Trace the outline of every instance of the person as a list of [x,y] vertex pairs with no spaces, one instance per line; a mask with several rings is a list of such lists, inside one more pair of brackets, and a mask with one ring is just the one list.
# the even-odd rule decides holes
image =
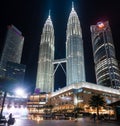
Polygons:
[[12,113],[10,113],[9,118],[10,120],[12,117]]
[[94,123],[96,120],[96,113],[94,113],[93,115]]
[[13,125],[15,121],[15,118],[13,118],[12,113],[10,113],[8,121],[8,126]]
[[78,116],[77,112],[75,112],[74,117],[75,117],[75,121],[78,121],[78,118],[77,120]]

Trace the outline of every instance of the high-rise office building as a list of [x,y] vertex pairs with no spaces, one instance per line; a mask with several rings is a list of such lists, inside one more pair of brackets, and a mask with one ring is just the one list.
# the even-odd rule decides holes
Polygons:
[[70,14],[69,17],[67,25],[66,38],[66,59],[67,63],[66,64],[67,80],[67,85],[76,84],[82,81],[85,81],[85,74],[84,57],[84,53],[83,46],[82,33],[79,19],[77,14],[75,10],[74,11],[74,6],[72,3],[72,9]]
[[1,67],[0,69],[1,73],[0,71],[1,76],[4,76],[5,74],[6,69],[6,65],[8,61],[15,63],[20,63],[21,61],[22,52],[23,48],[24,41],[24,37],[23,37],[21,32],[13,25],[12,25],[8,27],[8,29],[5,40],[5,44],[3,50],[1,58],[1,63],[0,67]]
[[22,35],[22,33],[14,26],[12,25],[8,27],[7,35],[6,36],[5,43],[1,58],[1,62],[2,66],[5,66],[8,60],[9,61],[16,63],[20,63],[21,61],[22,52],[23,48],[24,38]]
[[118,63],[115,54],[115,47],[114,47],[112,35],[110,26],[108,21],[104,21],[106,22],[98,22],[97,25],[93,25],[90,27],[91,29],[92,44],[93,48],[94,61],[95,65],[96,76],[97,84],[102,85],[113,88],[120,88],[120,71],[118,67]]
[[52,63],[54,59],[54,30],[50,15],[50,13],[48,17],[48,18],[45,23],[43,29],[41,37],[40,48],[39,52],[38,65],[37,72],[36,89],[38,89],[39,88],[41,92],[52,92],[54,89],[54,78],[53,73],[54,67]]

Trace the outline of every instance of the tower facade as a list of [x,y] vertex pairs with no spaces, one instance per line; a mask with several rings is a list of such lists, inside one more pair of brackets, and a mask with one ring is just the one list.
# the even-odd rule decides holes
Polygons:
[[54,30],[50,15],[49,16],[44,25],[41,37],[40,48],[39,55],[38,64],[37,73],[36,88],[39,88],[41,92],[51,92],[53,91],[54,81],[53,73],[54,67],[52,63],[54,59]]
[[108,21],[104,22],[98,22],[97,25],[92,25],[91,28],[91,33],[92,41],[93,51],[95,67],[96,76],[97,84],[102,85],[109,87],[116,88],[120,88],[120,72],[118,67],[118,63],[115,54],[115,48],[113,42],[111,30],[110,26]]
[[18,65],[21,61],[23,47],[24,41],[24,37],[23,37],[21,32],[13,25],[9,26],[8,29],[7,34],[5,39],[5,43],[1,57],[1,63],[0,68],[1,66],[0,71],[1,71],[0,74],[1,74],[3,75],[5,71],[8,60],[9,62],[18,63]]
[[83,46],[82,33],[79,19],[75,10],[74,11],[74,7],[72,4],[72,9],[70,14],[69,17],[67,25],[66,38],[66,58],[67,62],[66,64],[67,80],[67,85],[75,84],[76,82],[76,84],[82,81],[85,81],[85,74],[84,57],[84,53]]

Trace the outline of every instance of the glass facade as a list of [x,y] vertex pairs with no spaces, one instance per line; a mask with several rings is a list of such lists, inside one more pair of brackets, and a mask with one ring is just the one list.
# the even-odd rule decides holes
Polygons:
[[50,15],[49,16],[44,25],[43,31],[41,37],[40,48],[38,62],[37,75],[36,88],[40,88],[40,91],[43,92],[52,92],[54,89],[54,77],[53,75],[54,67],[52,63],[54,60],[54,30]]
[[0,71],[1,77],[5,75],[6,67],[7,62],[9,61],[15,63],[20,63],[21,61],[22,52],[23,48],[24,41],[24,37],[23,37],[21,32],[13,25],[12,25],[8,27],[7,35],[6,36],[5,43],[2,54],[1,59],[1,64],[0,68],[1,66]]
[[2,66],[5,66],[8,60],[9,61],[16,63],[20,63],[21,61],[22,52],[24,40],[24,36],[23,38],[22,33],[14,26],[12,25],[8,27],[8,30],[5,42],[5,45],[2,53],[1,62]]
[[115,48],[113,42],[111,30],[109,25],[108,21],[104,22],[100,22],[96,25],[92,25],[91,28],[92,43],[93,49],[94,60],[96,73],[97,84],[98,84],[114,88],[120,88],[120,71],[118,67],[118,63],[115,54]]
[[72,7],[72,10],[69,16],[68,23],[67,22],[66,41],[66,56],[67,64],[66,62],[67,69],[66,67],[67,75],[67,85],[76,84],[82,81],[85,81],[85,74],[84,57],[84,53],[83,46],[82,33],[80,25],[79,19],[75,10],[74,11],[74,7]]

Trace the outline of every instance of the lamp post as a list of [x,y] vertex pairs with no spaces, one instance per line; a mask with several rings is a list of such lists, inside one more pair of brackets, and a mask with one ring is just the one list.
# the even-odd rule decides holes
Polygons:
[[2,116],[4,106],[6,95],[7,97],[7,92],[5,90],[3,98],[2,107],[0,115]]

